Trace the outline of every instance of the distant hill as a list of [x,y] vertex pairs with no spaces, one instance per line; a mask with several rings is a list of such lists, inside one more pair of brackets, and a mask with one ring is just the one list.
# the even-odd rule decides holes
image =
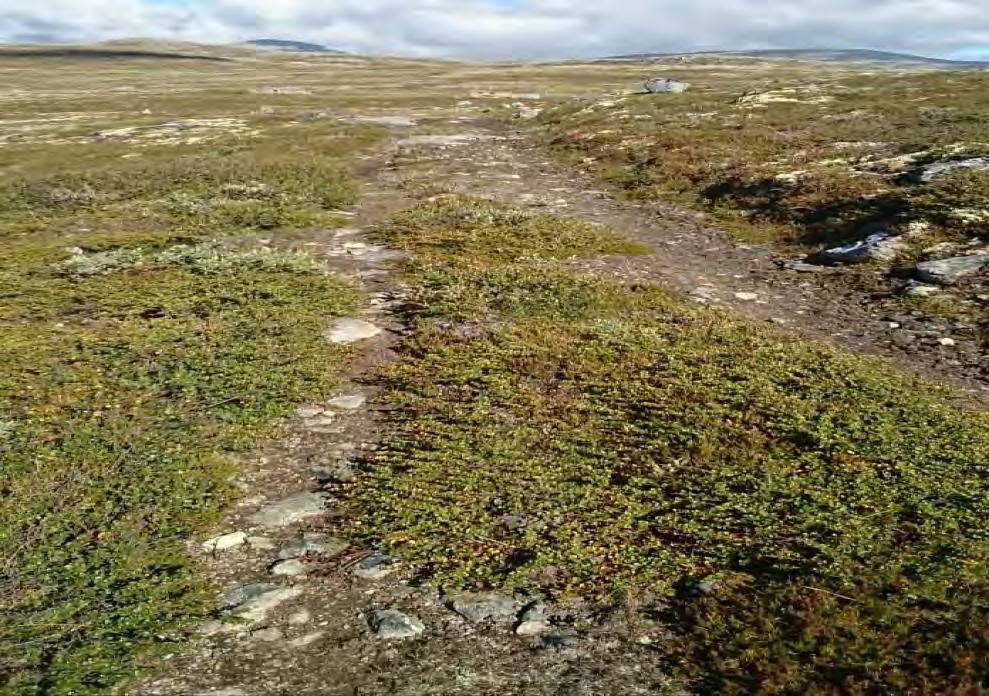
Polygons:
[[910,65],[925,65],[933,67],[964,69],[989,68],[989,61],[959,61],[868,49],[766,49],[764,50],[717,51],[685,53],[648,53],[613,56],[605,59],[610,60],[638,60],[654,58],[665,58],[681,56],[702,56],[813,60],[831,62],[863,62]]
[[260,49],[276,51],[320,53],[328,53],[339,54],[344,52],[325,47],[323,45],[299,41],[265,38],[261,39],[257,39],[246,42],[247,44]]

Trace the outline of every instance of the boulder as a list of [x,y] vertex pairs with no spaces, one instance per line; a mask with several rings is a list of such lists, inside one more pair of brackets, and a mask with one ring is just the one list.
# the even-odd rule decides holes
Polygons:
[[938,285],[953,285],[965,277],[973,274],[989,266],[989,253],[923,262],[917,266],[917,276],[921,281]]
[[885,232],[880,232],[869,236],[855,243],[832,248],[821,252],[822,259],[835,264],[850,264],[866,262],[872,260],[891,261],[902,251],[906,248],[905,240]]
[[959,170],[965,169],[973,171],[980,171],[989,170],[989,157],[974,157],[972,158],[936,163],[925,166],[920,173],[920,179],[924,182],[928,182],[932,181],[940,176]]
[[402,639],[414,637],[424,632],[425,628],[424,624],[417,618],[392,609],[373,611],[368,618],[368,624],[377,637],[384,640]]
[[667,78],[654,77],[648,80],[645,84],[646,91],[653,94],[668,93],[672,93],[676,94],[684,92],[689,89],[691,84]]
[[489,620],[502,621],[512,620],[516,617],[517,605],[512,597],[495,593],[461,593],[450,598],[448,604],[451,609],[473,623]]

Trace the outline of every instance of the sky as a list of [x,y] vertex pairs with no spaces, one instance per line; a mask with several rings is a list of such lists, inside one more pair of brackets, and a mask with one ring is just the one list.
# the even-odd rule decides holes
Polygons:
[[494,59],[544,59],[649,52],[760,48],[872,48],[946,57],[989,60],[989,0],[0,0],[0,41],[85,41],[138,37],[226,43],[258,38],[277,38],[310,41],[351,52]]

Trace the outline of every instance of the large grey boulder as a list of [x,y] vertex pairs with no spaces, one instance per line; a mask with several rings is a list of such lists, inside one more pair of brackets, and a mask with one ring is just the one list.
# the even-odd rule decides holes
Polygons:
[[953,285],[965,277],[973,274],[989,266],[989,253],[949,258],[941,260],[923,262],[917,266],[917,275],[922,281],[939,285]]
[[891,261],[902,251],[907,247],[903,239],[885,232],[879,232],[852,244],[832,248],[821,252],[821,258],[829,262],[837,264],[847,264],[862,263],[872,260]]
[[424,633],[425,625],[417,618],[392,609],[374,611],[368,617],[368,624],[377,637],[384,640],[390,640],[411,638]]
[[926,182],[932,181],[940,176],[959,170],[968,169],[966,170],[977,171],[989,170],[989,157],[974,157],[972,158],[936,163],[925,166],[921,171],[920,176],[921,181]]
[[655,77],[648,80],[645,84],[646,91],[653,94],[668,93],[681,93],[689,90],[690,84],[676,80],[665,78]]
[[517,608],[517,602],[511,597],[495,593],[462,593],[450,597],[448,601],[450,608],[468,620],[475,623],[488,620],[501,621],[507,621],[515,619]]

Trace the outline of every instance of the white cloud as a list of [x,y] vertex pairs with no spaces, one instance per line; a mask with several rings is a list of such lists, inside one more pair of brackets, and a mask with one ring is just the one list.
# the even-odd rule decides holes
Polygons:
[[620,0],[373,0],[39,0],[0,0],[0,39],[51,38],[86,40],[140,36],[219,42],[228,42],[264,36],[314,41],[350,51],[435,56],[498,58],[539,58],[721,48],[822,47],[867,47],[935,54],[976,53],[989,47],[989,12],[985,12],[985,0]]

